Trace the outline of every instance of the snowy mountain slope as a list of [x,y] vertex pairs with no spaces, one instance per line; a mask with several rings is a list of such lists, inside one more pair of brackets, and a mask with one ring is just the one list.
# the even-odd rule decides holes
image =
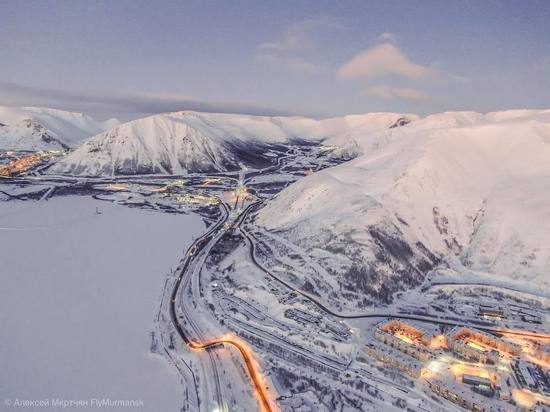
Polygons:
[[269,150],[281,144],[321,140],[370,123],[389,126],[401,116],[396,114],[385,115],[381,122],[376,114],[352,116],[322,120],[299,117],[271,117],[189,112],[181,112],[160,114],[133,121],[94,137],[49,170],[53,173],[96,175],[165,173],[172,174],[237,170],[243,165],[250,167],[262,167],[270,164]]
[[384,113],[370,113],[363,115],[345,116],[343,119],[355,120],[349,123],[349,127],[342,132],[334,133],[324,140],[324,145],[336,146],[337,148],[333,153],[338,156],[352,158],[364,153],[366,143],[371,136],[371,146],[380,144],[380,139],[384,139],[391,134],[392,130],[418,120],[419,116],[412,114]]
[[29,150],[62,149],[73,148],[79,145],[83,140],[114,126],[119,123],[115,118],[104,122],[98,122],[83,114],[48,108],[28,107],[0,107],[0,148],[14,150]]
[[550,285],[550,276],[547,269],[550,264],[550,184],[550,111],[514,111],[483,115],[469,112],[444,113],[417,120],[405,126],[380,133],[366,134],[357,140],[363,155],[349,162],[304,178],[284,190],[259,213],[257,221],[270,231],[275,231],[313,253],[317,247],[332,252],[334,259],[326,258],[323,265],[332,270],[347,298],[359,302],[365,294],[387,301],[392,292],[417,283],[440,261],[496,274],[503,277],[533,281],[546,286]]
[[515,190],[509,190],[510,181],[495,187],[492,194],[484,204],[481,212],[474,225],[473,233],[462,254],[463,264],[477,271],[503,275],[542,290],[548,290],[550,279],[548,271],[550,264],[550,251],[548,235],[550,231],[550,215],[549,198],[539,193],[550,188],[550,176],[544,176],[538,179],[525,178],[519,179],[514,184]]

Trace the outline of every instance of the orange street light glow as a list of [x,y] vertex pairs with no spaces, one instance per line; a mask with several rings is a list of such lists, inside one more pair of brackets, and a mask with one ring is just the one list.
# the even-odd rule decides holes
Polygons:
[[525,357],[528,361],[533,363],[541,367],[546,369],[550,369],[550,362],[546,361],[542,359],[536,358],[536,357],[529,354],[530,355],[526,355]]
[[526,389],[517,389],[517,388],[512,391],[512,397],[517,404],[523,408],[530,409],[538,402],[546,404],[550,403],[549,397],[538,394],[530,391]]
[[217,183],[221,181],[221,179],[217,178],[209,177],[204,180],[203,186],[207,186],[213,183]]
[[108,184],[105,189],[117,191],[118,190],[126,190],[130,187],[126,184]]
[[486,348],[483,346],[473,341],[469,341],[468,340],[467,345],[473,348],[483,352],[486,351]]
[[41,163],[43,156],[41,152],[40,152],[19,158],[17,158],[6,165],[0,167],[0,176],[10,176],[19,173],[25,172],[35,166]]
[[251,351],[246,344],[234,336],[230,335],[226,335],[219,339],[216,339],[206,343],[202,343],[190,341],[187,345],[193,350],[202,350],[220,345],[227,344],[232,346],[238,350],[242,356],[244,360],[255,389],[256,395],[259,401],[262,412],[276,412],[278,409],[274,403],[270,398],[265,379],[259,370],[258,365]]
[[421,371],[421,377],[425,379],[431,379],[436,377],[437,375],[437,373],[433,370],[429,368],[422,368]]
[[476,376],[484,378],[489,379],[494,383],[495,383],[497,379],[496,374],[492,373],[485,369],[480,367],[458,363],[454,363],[450,368],[454,375],[457,381],[461,381],[464,374]]
[[430,350],[434,350],[442,348],[446,348],[448,347],[447,342],[445,335],[441,334],[442,335],[435,336],[431,339],[428,346]]
[[405,342],[409,344],[413,344],[413,340],[408,336],[400,333],[396,333],[395,336]]
[[505,330],[497,332],[502,336],[505,337],[521,337],[521,338],[533,340],[541,342],[541,343],[550,341],[550,334],[541,333],[535,332],[527,332],[520,330]]

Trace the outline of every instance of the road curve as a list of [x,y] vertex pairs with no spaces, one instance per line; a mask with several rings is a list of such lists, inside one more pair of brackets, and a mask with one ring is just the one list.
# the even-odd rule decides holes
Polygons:
[[[191,246],[187,249],[184,263],[177,278],[172,291],[170,302],[170,314],[171,320],[175,328],[179,335],[189,348],[196,350],[204,350],[226,344],[235,347],[241,354],[247,368],[263,412],[276,412],[271,404],[269,398],[261,380],[259,371],[257,370],[250,352],[238,341],[227,337],[213,340],[205,343],[195,342],[188,337],[185,332],[176,313],[176,299],[184,276],[192,260],[208,242],[211,238],[212,234],[218,230],[226,223],[229,216],[229,210],[226,204],[219,199],[225,213],[223,217],[218,220],[207,232],[193,242]],[[240,224],[246,215],[254,204],[252,204],[245,209],[238,218]]]
[[235,347],[241,354],[244,360],[256,391],[256,394],[260,402],[263,412],[272,412],[274,411],[264,388],[260,375],[255,366],[252,355],[250,353],[242,344],[235,340],[230,338],[223,338],[221,339],[216,339],[210,342],[206,343],[189,342],[188,345],[191,349],[200,350],[206,349],[225,344]]

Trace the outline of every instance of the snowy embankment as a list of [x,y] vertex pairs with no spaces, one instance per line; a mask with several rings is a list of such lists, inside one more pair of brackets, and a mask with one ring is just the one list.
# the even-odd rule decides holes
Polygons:
[[[205,227],[198,215],[178,215],[154,213],[79,197],[62,197],[43,202],[0,202],[0,263],[0,322],[2,329],[0,336],[0,370],[0,399],[51,399],[84,400],[108,398],[112,400],[143,400],[144,407],[136,408],[143,411],[160,411],[177,410],[181,407],[182,395],[175,370],[161,358],[149,352],[151,342],[150,333],[158,304],[157,299],[167,274],[177,263],[183,252]],[[77,410],[97,409],[91,406]],[[130,410],[123,407],[108,410]],[[102,213],[96,216],[96,206]]]
[[477,272],[462,267],[460,270],[448,269],[442,269],[433,274],[433,278],[429,279],[429,284],[434,287],[442,287],[446,286],[451,287],[456,286],[460,287],[467,286],[475,287],[478,286],[491,288],[496,290],[501,289],[505,290],[509,293],[514,292],[518,294],[526,294],[533,298],[539,298],[546,303],[550,303],[550,290],[547,288],[541,288],[537,283],[527,282],[519,282],[516,280],[502,277],[497,274],[492,274],[484,272]]
[[366,294],[385,301],[395,291],[419,284],[429,271],[442,263],[488,273],[504,278],[543,287],[550,286],[550,194],[550,110],[497,112],[484,115],[472,112],[451,112],[432,115],[400,127],[372,133],[352,133],[346,137],[358,145],[361,155],[352,161],[307,177],[286,188],[258,214],[258,222],[270,230],[278,232],[312,254],[319,247],[333,254],[322,262],[342,287],[335,299],[359,300]]

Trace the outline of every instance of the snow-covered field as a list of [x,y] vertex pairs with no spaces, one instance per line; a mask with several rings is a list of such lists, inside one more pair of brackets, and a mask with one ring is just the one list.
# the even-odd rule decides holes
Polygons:
[[[150,354],[150,333],[165,278],[193,239],[205,229],[198,215],[173,215],[128,208],[83,197],[62,197],[43,202],[0,202],[0,324],[2,328],[0,335],[0,397],[4,399],[35,400],[53,399],[89,401],[93,398],[102,399],[143,401],[143,407],[130,408],[124,407],[107,409],[154,411],[177,410],[181,407],[182,395],[175,369],[158,356]],[[97,409],[89,405],[88,408],[66,408],[76,410]],[[101,210],[101,216],[95,213],[96,205]],[[44,410],[30,407],[24,410]]]

